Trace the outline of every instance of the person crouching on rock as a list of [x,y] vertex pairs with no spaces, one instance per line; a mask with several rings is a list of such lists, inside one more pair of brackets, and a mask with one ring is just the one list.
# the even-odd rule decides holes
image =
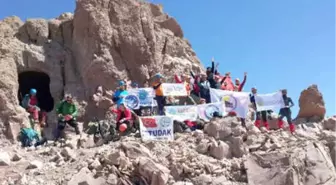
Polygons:
[[125,132],[131,130],[133,125],[134,121],[132,118],[132,114],[131,110],[126,107],[124,103],[125,102],[123,102],[119,104],[117,109],[111,109],[112,112],[117,114],[116,123],[116,129],[120,131],[122,133],[127,133]]
[[77,107],[74,103],[71,95],[66,95],[64,100],[63,100],[57,105],[56,110],[56,111],[58,115],[58,124],[56,134],[56,140],[59,138],[66,125],[67,124],[68,124],[75,129],[76,134],[79,135],[80,133],[77,122],[76,121],[77,111]]
[[291,110],[290,108],[294,106],[294,104],[291,98],[287,96],[287,90],[285,89],[283,89],[282,92],[284,102],[285,106],[285,107],[280,109],[278,121],[278,126],[279,128],[283,128],[283,121],[282,121],[285,116],[289,125],[290,131],[291,133],[295,132],[295,126],[292,122],[291,114]]

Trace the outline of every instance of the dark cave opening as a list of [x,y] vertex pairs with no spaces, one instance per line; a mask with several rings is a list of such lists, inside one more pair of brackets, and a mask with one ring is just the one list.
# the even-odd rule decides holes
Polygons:
[[38,105],[42,111],[44,111],[49,112],[53,110],[54,104],[54,100],[50,92],[50,78],[46,73],[34,71],[27,71],[19,74],[19,86],[18,97],[20,104],[24,96],[29,93],[29,92],[31,88],[35,88],[37,90],[37,94],[36,94],[38,101]]

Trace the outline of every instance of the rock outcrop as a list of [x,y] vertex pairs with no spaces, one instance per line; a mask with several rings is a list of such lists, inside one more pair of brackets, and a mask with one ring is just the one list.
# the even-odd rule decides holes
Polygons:
[[[21,124],[28,124],[27,116],[20,114],[25,111],[20,107],[17,95],[19,88],[18,77],[20,73],[28,71],[42,72],[50,77],[50,93],[53,98],[54,103],[51,108],[61,99],[64,93],[72,93],[80,106],[80,120],[91,118],[94,112],[87,110],[91,103],[89,99],[98,85],[102,85],[108,89],[114,88],[117,80],[126,78],[142,84],[152,75],[158,71],[169,76],[176,72],[190,70],[198,71],[202,69],[200,62],[188,41],[183,38],[183,31],[175,19],[162,12],[159,6],[144,2],[139,2],[135,0],[104,0],[100,1],[92,0],[77,0],[75,14],[65,13],[56,18],[48,20],[42,19],[29,19],[24,23],[17,17],[8,17],[0,22],[0,62],[1,66],[0,93],[0,123],[1,135],[12,139],[16,137]],[[48,121],[50,125],[56,120],[56,116],[52,111],[48,116]]]
[[326,184],[333,184],[336,179],[334,171],[334,167],[331,160],[328,156],[327,151],[323,145],[316,143],[307,141],[300,144],[301,148],[293,148],[289,147],[287,151],[285,150],[273,152],[254,154],[249,157],[245,164],[247,170],[248,180],[249,184],[257,185],[270,184],[277,184],[296,185],[303,184],[307,185]]
[[299,105],[300,109],[297,118],[312,119],[320,121],[323,119],[326,113],[325,103],[322,95],[319,91],[317,85],[311,85],[306,89],[302,91],[299,100]]

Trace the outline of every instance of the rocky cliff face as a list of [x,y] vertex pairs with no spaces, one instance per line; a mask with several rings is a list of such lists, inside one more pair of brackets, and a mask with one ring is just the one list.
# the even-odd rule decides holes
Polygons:
[[[17,96],[19,88],[19,74],[28,71],[41,72],[47,74],[50,79],[50,93],[55,103],[62,98],[64,92],[74,94],[81,106],[81,115],[86,114],[86,118],[91,118],[90,111],[87,111],[90,106],[89,98],[98,85],[102,85],[109,89],[114,88],[117,80],[127,78],[142,84],[154,73],[160,72],[170,76],[174,72],[190,70],[198,71],[202,69],[200,62],[188,41],[183,38],[183,31],[175,19],[162,12],[159,6],[143,2],[138,2],[134,0],[104,0],[100,1],[92,0],[78,0],[74,15],[66,12],[57,18],[49,20],[41,19],[29,19],[24,23],[17,17],[10,17],[0,21],[0,76],[0,126],[3,134],[11,138],[17,134],[19,124],[28,124],[27,119],[23,109],[19,107],[19,102]],[[56,117],[53,113],[48,113],[49,122],[54,121]]]

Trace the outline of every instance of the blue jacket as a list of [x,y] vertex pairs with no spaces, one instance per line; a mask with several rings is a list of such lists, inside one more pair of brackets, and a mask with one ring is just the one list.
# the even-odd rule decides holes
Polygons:
[[124,98],[128,95],[128,91],[126,90],[117,90],[114,95],[113,97],[113,101],[117,103],[118,106],[122,103],[124,102]]

